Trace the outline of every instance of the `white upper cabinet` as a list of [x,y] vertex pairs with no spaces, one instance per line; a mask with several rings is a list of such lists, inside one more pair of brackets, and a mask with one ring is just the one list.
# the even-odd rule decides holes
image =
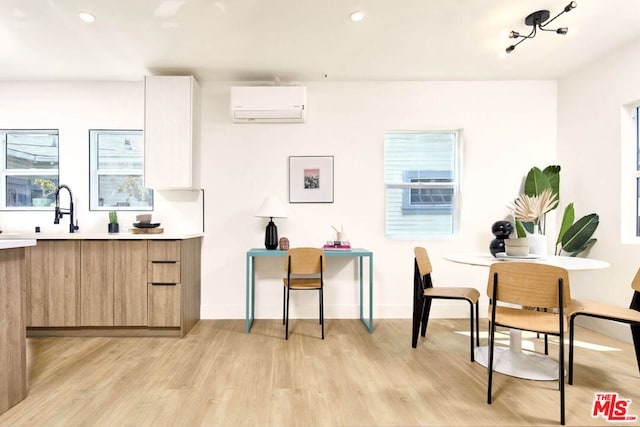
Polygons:
[[155,189],[200,189],[200,91],[198,83],[192,76],[145,76],[145,127],[144,131],[145,151],[145,187]]

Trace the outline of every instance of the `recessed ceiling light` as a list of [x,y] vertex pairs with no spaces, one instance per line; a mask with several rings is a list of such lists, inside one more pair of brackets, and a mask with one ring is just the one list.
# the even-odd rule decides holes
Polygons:
[[365,15],[366,14],[362,11],[353,11],[349,16],[351,21],[356,22],[362,21],[364,19]]
[[85,22],[94,22],[95,20],[95,16],[87,12],[80,12],[78,15],[81,20]]

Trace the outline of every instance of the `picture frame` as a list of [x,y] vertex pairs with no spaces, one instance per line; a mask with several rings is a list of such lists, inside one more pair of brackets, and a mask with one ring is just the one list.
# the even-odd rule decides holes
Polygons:
[[289,156],[289,203],[333,203],[334,199],[334,156]]

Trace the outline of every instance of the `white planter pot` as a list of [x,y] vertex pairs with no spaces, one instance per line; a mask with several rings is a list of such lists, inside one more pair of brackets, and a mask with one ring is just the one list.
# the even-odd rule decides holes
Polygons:
[[548,255],[547,237],[545,235],[537,233],[530,234],[526,235],[529,242],[529,254],[536,255]]

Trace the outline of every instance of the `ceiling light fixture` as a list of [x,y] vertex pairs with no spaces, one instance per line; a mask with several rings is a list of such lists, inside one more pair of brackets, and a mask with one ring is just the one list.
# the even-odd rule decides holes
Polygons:
[[80,12],[78,15],[81,20],[85,22],[89,22],[90,23],[95,21],[95,16],[87,12]]
[[549,10],[539,10],[528,15],[525,19],[525,24],[533,27],[531,31],[528,35],[523,35],[516,31],[511,31],[509,34],[509,38],[515,39],[520,38],[522,39],[514,44],[506,48],[506,54],[511,53],[515,48],[517,46],[525,40],[535,38],[537,29],[544,31],[551,31],[561,35],[566,35],[568,31],[568,27],[562,27],[555,29],[546,29],[545,27],[561,15],[577,7],[577,1],[572,1],[558,14],[549,20],[550,14]]
[[351,21],[356,22],[362,21],[364,19],[365,15],[366,14],[362,11],[353,11],[349,16]]

